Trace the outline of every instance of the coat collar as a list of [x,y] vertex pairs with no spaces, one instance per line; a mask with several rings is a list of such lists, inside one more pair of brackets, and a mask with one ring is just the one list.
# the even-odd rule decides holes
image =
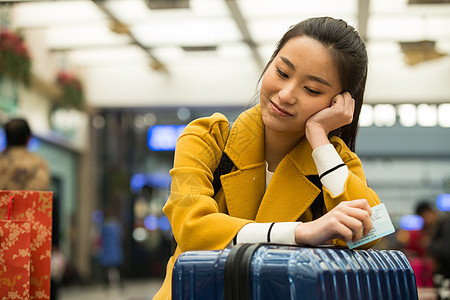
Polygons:
[[226,146],[224,151],[233,162],[238,169],[247,169],[252,166],[264,163],[264,126],[262,121],[260,105],[259,104],[254,107],[243,112],[234,123],[229,134]]
[[283,158],[276,170],[267,191],[265,192],[264,134],[264,126],[262,120],[260,106],[258,105],[241,114],[233,125],[224,151],[234,163],[238,170],[222,176],[222,184],[225,195],[228,211],[231,216],[255,220],[259,222],[296,221],[308,208],[320,192],[305,176],[318,174],[311,154],[312,150],[306,138],[302,139],[295,148]]

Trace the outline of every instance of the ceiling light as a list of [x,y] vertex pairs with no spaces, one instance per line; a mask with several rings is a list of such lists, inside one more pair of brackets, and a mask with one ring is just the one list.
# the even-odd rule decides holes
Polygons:
[[402,105],[398,105],[397,110],[399,118],[399,122],[402,126],[407,127],[412,127],[416,125],[417,119],[416,106],[412,104],[400,104]]
[[445,103],[440,105],[439,104],[438,113],[439,125],[442,127],[450,127],[450,117],[449,119],[450,113],[450,105],[449,103]]
[[395,108],[393,105],[389,104],[378,104],[374,106],[374,124],[379,127],[393,127],[396,121],[396,113]]
[[421,104],[417,106],[418,116],[418,123],[420,126],[427,127],[432,127],[437,125],[437,109],[436,105],[430,104]]
[[373,125],[373,108],[371,105],[363,104],[361,108],[361,110],[359,120],[359,125],[362,127],[368,127]]

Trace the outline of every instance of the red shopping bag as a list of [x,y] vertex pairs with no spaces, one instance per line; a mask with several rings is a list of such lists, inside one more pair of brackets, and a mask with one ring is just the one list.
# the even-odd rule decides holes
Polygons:
[[9,214],[12,221],[28,221],[30,225],[30,277],[29,284],[30,294],[29,299],[50,299],[50,270],[51,248],[52,218],[52,192],[24,191],[0,191],[0,220],[7,220]]
[[31,230],[30,222],[26,221],[0,220],[0,299],[30,299],[29,295],[30,285],[30,228]]

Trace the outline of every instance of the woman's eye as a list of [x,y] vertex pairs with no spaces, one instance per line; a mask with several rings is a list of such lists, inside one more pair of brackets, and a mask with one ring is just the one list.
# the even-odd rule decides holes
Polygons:
[[320,94],[320,92],[312,89],[305,86],[305,89],[308,93],[316,95]]
[[276,70],[279,75],[285,78],[288,78],[288,75],[282,71],[278,68],[276,69],[278,70]]

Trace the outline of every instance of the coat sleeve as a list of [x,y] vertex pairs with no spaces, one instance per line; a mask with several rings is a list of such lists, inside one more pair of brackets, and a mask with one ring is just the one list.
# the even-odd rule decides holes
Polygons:
[[192,250],[223,249],[228,245],[243,226],[251,221],[232,217],[219,211],[218,204],[213,198],[214,191],[212,186],[213,174],[220,160],[229,132],[229,123],[223,115],[217,113],[212,116],[195,120],[188,125],[178,140],[175,152],[174,166],[170,173],[172,179],[170,196],[163,209],[171,224],[174,237],[182,252]]
[[[380,204],[380,200],[377,194],[368,186],[366,178],[363,171],[362,164],[358,156],[349,149],[341,139],[333,137],[330,141],[332,142],[343,161],[347,165],[349,172],[347,179],[344,186],[344,190],[340,195],[334,196],[324,187],[324,198],[326,209],[328,212],[340,203],[339,202],[360,199],[366,199],[371,207]],[[335,245],[347,247],[345,241],[339,239],[335,240]],[[374,246],[379,240],[377,240],[359,247],[362,248],[369,248]]]

